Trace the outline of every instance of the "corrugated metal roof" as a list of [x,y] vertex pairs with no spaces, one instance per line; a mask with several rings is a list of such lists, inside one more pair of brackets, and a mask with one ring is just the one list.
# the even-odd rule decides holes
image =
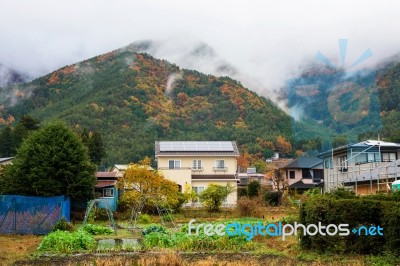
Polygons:
[[115,168],[121,171],[121,170],[124,171],[128,168],[128,165],[119,164],[115,164],[114,167]]
[[118,172],[97,172],[96,175],[97,178],[115,178],[117,173]]
[[[391,147],[400,149],[400,144],[398,143],[389,142],[378,140],[367,140],[365,141],[364,141],[357,143],[350,144],[338,147],[333,149],[333,152],[344,150],[346,150],[350,148],[367,148],[372,146],[379,147]],[[323,152],[317,155],[317,156],[321,156],[330,153],[332,153],[332,149],[331,148],[330,150]]]
[[100,188],[114,186],[116,185],[116,181],[98,181],[95,186],[96,188]]

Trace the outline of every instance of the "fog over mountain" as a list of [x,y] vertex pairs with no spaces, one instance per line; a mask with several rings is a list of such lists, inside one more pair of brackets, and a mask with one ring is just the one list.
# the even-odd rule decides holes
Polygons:
[[338,39],[349,39],[345,66],[350,67],[366,49],[370,49],[374,55],[357,68],[371,67],[400,51],[400,35],[395,34],[398,30],[398,14],[400,10],[400,2],[392,1],[383,4],[377,0],[335,1],[330,2],[313,0],[298,1],[286,0],[276,2],[252,0],[248,1],[181,1],[177,0],[139,1],[124,0],[116,2],[87,0],[83,2],[75,0],[54,2],[49,0],[23,1],[3,0],[0,12],[0,48],[0,62],[11,68],[34,77],[42,76],[64,66],[143,40],[153,40],[149,52],[158,58],[163,58],[180,65],[207,73],[221,75],[229,74],[251,89],[273,99],[279,97],[276,93],[286,82],[304,71],[304,65],[315,61],[315,56],[319,51],[336,64],[341,65],[341,56],[338,45]]
[[0,65],[0,87],[4,87],[17,84],[26,82],[28,79],[28,77],[27,76],[17,72],[1,64]]

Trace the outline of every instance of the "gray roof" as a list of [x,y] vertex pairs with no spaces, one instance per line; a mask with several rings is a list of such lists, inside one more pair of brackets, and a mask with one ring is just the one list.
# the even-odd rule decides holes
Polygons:
[[237,145],[235,141],[155,141],[155,155],[218,155],[228,155],[239,156],[239,151]]
[[297,182],[290,185],[289,184],[289,188],[294,189],[309,189],[317,186],[314,184],[306,184],[302,181],[301,180]]
[[[352,148],[361,148],[376,147],[389,148],[393,148],[400,149],[400,144],[398,143],[389,142],[378,140],[368,140],[357,143],[350,144],[338,147],[333,149],[333,152],[335,152]],[[329,150],[321,153],[316,156],[321,156],[332,153],[332,149]]]
[[289,169],[297,169],[308,168],[306,169],[312,168],[320,164],[322,164],[322,159],[315,157],[301,157],[292,161],[284,167],[282,168]]
[[0,158],[0,163],[8,161],[14,159],[14,157],[8,157],[4,158]]

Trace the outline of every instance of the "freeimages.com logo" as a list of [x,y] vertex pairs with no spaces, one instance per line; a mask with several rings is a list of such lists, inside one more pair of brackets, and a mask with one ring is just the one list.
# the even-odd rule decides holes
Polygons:
[[281,237],[283,241],[289,236],[301,234],[305,236],[313,236],[317,235],[326,236],[333,236],[337,235],[342,236],[347,236],[351,234],[357,235],[376,236],[383,236],[383,228],[380,226],[370,225],[372,226],[361,226],[357,228],[349,229],[349,224],[338,224],[340,225],[332,224],[324,225],[320,222],[317,224],[310,224],[306,225],[296,222],[293,224],[283,224],[282,222],[265,224],[259,221],[253,224],[247,223],[242,224],[236,221],[236,222],[226,224],[222,223],[213,224],[211,223],[205,223],[195,224],[196,220],[192,219],[188,224],[188,235],[197,235],[204,234],[207,236],[219,235],[217,236],[245,236],[248,242],[257,236],[264,236]]

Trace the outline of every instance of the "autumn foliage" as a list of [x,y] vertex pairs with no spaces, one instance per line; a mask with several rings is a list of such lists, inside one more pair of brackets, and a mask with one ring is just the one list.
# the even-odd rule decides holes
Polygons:
[[173,207],[179,205],[179,191],[178,186],[176,183],[166,179],[160,172],[153,170],[150,166],[150,162],[149,158],[146,158],[137,164],[131,164],[125,172],[123,178],[120,178],[117,185],[125,190],[122,196],[121,203],[127,207],[131,208],[140,201],[144,201],[146,205],[156,207],[156,206]]

